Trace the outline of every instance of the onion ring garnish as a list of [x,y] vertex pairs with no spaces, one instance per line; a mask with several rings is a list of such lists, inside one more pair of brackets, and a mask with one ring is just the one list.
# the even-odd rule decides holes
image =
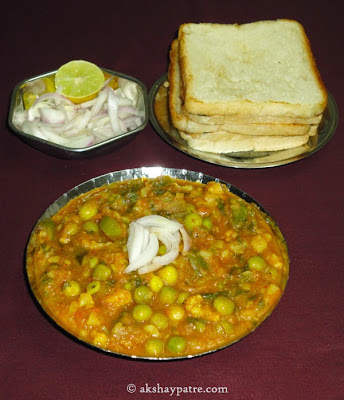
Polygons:
[[[185,255],[191,246],[191,238],[182,224],[176,221],[173,221],[158,215],[150,215],[138,219],[130,223],[129,228],[129,234],[127,244],[129,263],[128,267],[123,271],[126,273],[136,271],[140,274],[152,272],[175,261],[180,252],[179,248],[182,239],[183,243],[183,249],[182,254]],[[163,255],[158,255],[159,245],[159,241],[165,246],[167,252]]]
[[149,242],[145,250],[131,263],[128,266],[125,270],[126,273],[134,271],[147,264],[157,255],[159,249],[159,245],[157,237],[155,234],[151,233],[149,238]]

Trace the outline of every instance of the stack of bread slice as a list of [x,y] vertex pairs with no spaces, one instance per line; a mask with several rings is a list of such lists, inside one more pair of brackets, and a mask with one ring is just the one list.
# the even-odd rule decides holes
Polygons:
[[276,20],[255,22],[241,25],[202,23],[198,24],[190,23],[182,25],[179,29],[178,36],[171,45],[168,75],[169,87],[169,109],[172,123],[182,138],[186,140],[189,146],[197,150],[216,153],[257,152],[276,151],[300,147],[306,144],[310,138],[316,134],[327,104],[327,93],[315,63],[308,40],[303,28],[298,22],[290,20]]

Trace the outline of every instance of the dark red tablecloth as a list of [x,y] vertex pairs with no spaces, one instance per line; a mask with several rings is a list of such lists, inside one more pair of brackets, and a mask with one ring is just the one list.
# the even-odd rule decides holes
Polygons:
[[[0,150],[1,178],[0,327],[0,398],[20,400],[162,399],[173,398],[189,399],[270,400],[344,400],[343,274],[344,268],[343,246],[344,230],[343,209],[344,135],[342,117],[332,139],[321,151],[299,162],[275,168],[261,169],[237,169],[214,165],[190,157],[171,147],[160,138],[150,124],[131,141],[108,154],[89,159],[75,160],[58,159],[40,152],[21,142],[6,126],[10,94],[14,86],[23,79],[52,70],[73,59],[86,59],[106,68],[134,76],[143,82],[149,90],[157,79],[167,71],[167,57],[170,44],[180,24],[190,22],[242,23],[266,19],[287,18],[299,20],[306,29],[326,88],[333,94],[340,112],[344,104],[343,87],[343,22],[341,9],[332,2],[291,0],[285,2],[267,1],[150,1],[52,2],[39,0],[35,2],[7,2],[0,13],[1,75],[1,141]],[[277,221],[288,242],[291,261],[290,277],[286,292],[276,310],[255,332],[231,347],[204,357],[175,362],[142,362],[113,357],[92,350],[69,339],[44,318],[32,300],[25,282],[24,261],[26,243],[33,225],[48,205],[77,184],[107,172],[143,166],[162,166],[200,171],[227,181],[247,192],[261,203]],[[199,387],[212,393],[191,393]]]

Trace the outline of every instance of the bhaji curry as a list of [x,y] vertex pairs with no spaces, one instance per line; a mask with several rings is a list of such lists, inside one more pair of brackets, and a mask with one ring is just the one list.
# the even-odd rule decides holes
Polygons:
[[[50,218],[38,223],[31,236],[27,253],[27,269],[30,285],[45,311],[64,329],[82,341],[110,352],[131,356],[154,358],[184,357],[213,351],[235,342],[253,330],[269,315],[281,297],[288,278],[288,257],[286,245],[279,230],[270,217],[260,210],[255,203],[249,203],[229,191],[228,187],[218,182],[201,183],[175,179],[167,176],[152,179],[144,178],[112,183],[92,190],[73,199]],[[140,225],[140,221],[147,221],[147,217],[163,225]],[[142,235],[132,228],[139,226]]]

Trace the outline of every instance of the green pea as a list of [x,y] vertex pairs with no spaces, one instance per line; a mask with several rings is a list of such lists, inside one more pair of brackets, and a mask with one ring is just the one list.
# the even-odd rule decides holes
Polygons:
[[93,270],[92,274],[93,278],[99,280],[103,281],[108,279],[111,275],[112,272],[110,268],[107,266],[103,264],[98,264]]
[[133,310],[132,315],[135,320],[139,322],[143,322],[149,320],[153,313],[151,307],[145,304],[140,304],[135,306],[134,306]]
[[184,352],[186,348],[187,344],[186,339],[180,336],[172,336],[168,341],[167,346],[168,350],[172,353],[176,354],[180,354]]
[[261,271],[265,266],[266,265],[265,261],[262,257],[258,256],[254,256],[248,259],[248,266],[250,270],[252,270]]
[[164,344],[162,340],[155,338],[151,338],[147,340],[145,344],[145,349],[148,355],[151,356],[160,356],[163,352],[164,348]]
[[205,218],[203,222],[203,228],[204,226],[207,230],[211,230],[212,226],[212,222],[210,218]]
[[99,228],[98,224],[94,221],[85,221],[83,225],[83,229],[88,233],[97,233],[99,232]]
[[98,263],[99,262],[97,257],[95,256],[91,257],[89,260],[89,264],[90,268],[94,268]]
[[153,292],[159,292],[162,288],[164,284],[162,280],[159,276],[154,275],[150,280],[149,282],[149,286]]
[[184,225],[187,230],[191,231],[196,228],[199,227],[201,227],[203,223],[203,220],[201,216],[196,213],[192,212],[192,213],[187,214],[184,219]]
[[153,296],[153,292],[146,286],[140,286],[136,288],[134,292],[134,299],[136,303],[141,304],[146,304],[150,302]]
[[145,325],[143,329],[152,336],[156,336],[155,337],[159,336],[159,331],[157,327],[155,325],[151,324],[146,324],[148,325]]
[[88,266],[92,268],[94,268],[99,262],[97,257],[91,254],[86,254],[82,259],[81,265],[82,264],[84,266]]
[[98,206],[96,202],[97,201],[87,201],[80,206],[78,213],[79,216],[82,221],[86,221],[90,219],[95,216],[98,212]]
[[112,240],[114,240],[118,238],[122,233],[122,229],[117,221],[113,218],[109,216],[104,216],[99,222],[99,226],[106,236],[107,236]]
[[161,313],[154,313],[150,321],[160,330],[166,329],[168,326],[169,322],[168,317]]
[[186,292],[183,292],[179,294],[177,299],[177,303],[179,304],[183,304],[185,301],[189,296],[190,295]]
[[71,297],[80,294],[80,286],[76,281],[70,280],[72,281],[65,282],[63,286],[63,292],[66,296]]
[[100,290],[101,285],[100,281],[93,281],[88,284],[86,289],[87,293],[91,294],[92,295],[96,293]]
[[217,297],[216,297],[213,303],[214,308],[222,315],[229,315],[233,313],[235,306],[234,302],[227,297],[221,295]]
[[176,302],[177,299],[179,294],[177,290],[172,287],[166,286],[164,286],[161,290],[159,294],[159,298],[160,302],[166,305],[172,304]]
[[51,241],[55,239],[55,222],[50,219],[49,219],[42,221],[39,225],[39,227],[44,233],[48,239],[49,240]]
[[79,230],[79,225],[76,223],[70,222],[66,224],[63,231],[65,235],[70,236],[75,235]]
[[172,265],[168,265],[160,270],[158,272],[159,277],[168,285],[172,285],[177,282],[178,277],[178,273],[177,269],[173,266]]

